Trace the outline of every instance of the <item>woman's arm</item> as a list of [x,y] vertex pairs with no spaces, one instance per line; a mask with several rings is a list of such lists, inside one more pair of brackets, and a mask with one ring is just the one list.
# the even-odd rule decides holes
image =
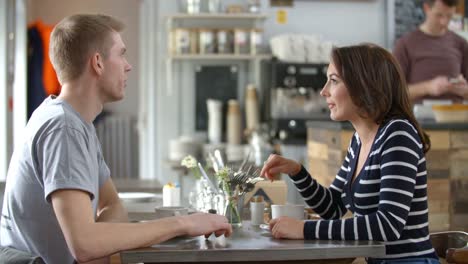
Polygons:
[[413,200],[414,191],[416,183],[416,178],[420,176],[425,176],[426,171],[418,172],[418,168],[425,160],[424,156],[420,155],[422,146],[416,131],[413,131],[413,127],[403,123],[405,121],[396,121],[398,122],[390,125],[386,132],[386,136],[380,139],[384,141],[381,148],[374,151],[374,155],[378,154],[381,155],[380,164],[369,169],[376,169],[380,170],[380,182],[379,203],[376,205],[377,211],[371,214],[356,216],[352,218],[339,220],[330,220],[306,221],[304,228],[304,238],[309,239],[327,239],[391,241],[398,240],[405,226]]

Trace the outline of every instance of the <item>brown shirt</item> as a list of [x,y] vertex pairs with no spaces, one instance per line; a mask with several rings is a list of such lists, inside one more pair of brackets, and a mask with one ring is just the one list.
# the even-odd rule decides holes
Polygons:
[[440,76],[446,76],[450,78],[456,78],[461,74],[468,80],[468,42],[464,39],[453,32],[449,30],[444,36],[434,36],[428,35],[418,29],[405,35],[396,42],[393,53],[399,62],[405,75],[408,84],[412,84],[431,79]]

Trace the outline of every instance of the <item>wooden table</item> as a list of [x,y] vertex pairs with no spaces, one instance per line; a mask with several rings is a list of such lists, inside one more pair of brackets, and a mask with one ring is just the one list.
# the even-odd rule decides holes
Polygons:
[[230,238],[221,237],[217,238],[213,236],[207,239],[203,237],[181,237],[147,248],[128,250],[121,252],[122,263],[190,263],[194,262],[201,263],[256,263],[260,262],[281,263],[349,263],[356,257],[383,257],[385,253],[385,247],[383,243],[371,241],[347,241],[325,240],[296,240],[274,239],[269,232],[258,227],[250,225],[250,222],[244,222],[243,227],[234,229],[234,234]]

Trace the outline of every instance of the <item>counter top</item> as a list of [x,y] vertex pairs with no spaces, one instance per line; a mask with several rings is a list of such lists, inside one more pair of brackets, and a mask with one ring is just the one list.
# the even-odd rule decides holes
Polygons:
[[[336,130],[355,130],[349,122],[327,121],[318,121],[313,120],[305,122],[308,128],[318,128]],[[438,123],[434,121],[420,121],[420,125],[421,125],[423,129],[432,130],[468,130],[468,123]]]
[[222,236],[218,238],[211,236],[208,240],[202,236],[193,238],[187,237],[181,237],[147,248],[122,251],[121,255],[122,263],[131,263],[142,262],[146,263],[197,262],[249,262],[294,261],[314,260],[323,259],[352,259],[358,257],[382,257],[385,253],[384,243],[372,241],[303,240],[274,239],[269,231],[251,225],[249,221],[244,221],[242,227],[234,229],[233,236],[226,238]]
[[130,179],[113,179],[114,185],[115,185],[118,192],[140,192],[161,193],[162,191],[162,186],[159,181],[155,180]]

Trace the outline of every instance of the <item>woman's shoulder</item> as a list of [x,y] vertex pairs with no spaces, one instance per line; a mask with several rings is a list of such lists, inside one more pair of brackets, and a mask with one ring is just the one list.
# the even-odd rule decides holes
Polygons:
[[416,128],[409,120],[405,119],[391,119],[382,124],[378,134],[388,134],[388,132],[403,131],[405,131],[411,134],[416,134],[418,133]]
[[381,125],[378,132],[376,136],[377,138],[375,142],[377,144],[382,144],[388,139],[396,136],[400,136],[407,137],[411,139],[419,144],[421,141],[418,132],[416,128],[409,120],[405,119],[391,119]]

